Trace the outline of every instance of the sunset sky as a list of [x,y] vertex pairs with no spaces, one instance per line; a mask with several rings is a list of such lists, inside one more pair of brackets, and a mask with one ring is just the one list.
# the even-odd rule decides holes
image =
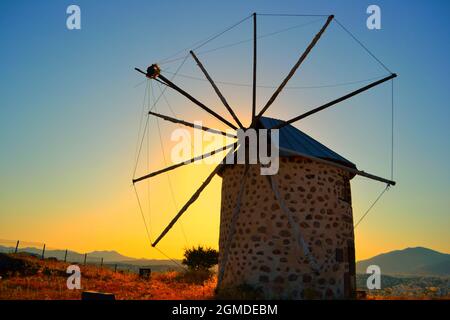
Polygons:
[[[266,13],[332,14],[353,33],[390,69],[400,76],[395,81],[394,178],[399,184],[390,189],[356,230],[356,254],[358,260],[391,250],[415,246],[423,246],[450,253],[450,160],[449,26],[448,15],[450,3],[446,1],[104,1],[0,1],[0,239],[42,242],[53,248],[67,248],[81,252],[97,250],[115,250],[127,256],[164,259],[162,254],[150,247],[131,181],[135,164],[139,132],[145,118],[142,111],[160,91],[158,84],[151,84],[133,69],[170,59],[167,63],[161,63],[162,73],[171,78],[187,52],[177,54],[255,12]],[[333,21],[329,28],[288,86],[268,112],[267,116],[288,119],[389,74]],[[386,84],[300,122],[296,126],[357,165],[359,169],[390,179],[391,135],[391,83]],[[320,17],[281,17],[258,16],[258,55],[258,110],[264,104],[295,62],[327,18]],[[251,110],[251,77],[252,25],[250,18],[234,29],[197,50],[199,57],[244,122],[248,122]],[[206,165],[192,165],[136,185],[153,240],[214,167]],[[216,177],[193,206],[160,244],[160,250],[173,258],[181,258],[183,247],[201,244],[218,247],[221,179]],[[136,176],[170,165],[171,133],[178,126],[159,121],[166,160],[162,153],[156,120],[152,118],[137,169]],[[207,82],[198,79],[204,76],[189,56],[174,81],[222,115],[228,114]],[[352,181],[353,213],[356,222],[385,186],[381,183],[357,177]],[[226,129],[223,125],[182,97],[167,89],[166,100],[179,117],[187,121],[202,120],[206,126]],[[66,27],[66,7],[71,4],[80,5],[82,29],[69,31]],[[382,30],[368,30],[366,8],[371,4],[379,4],[382,14]],[[172,115],[165,99],[157,103],[157,112]],[[169,182],[175,191],[173,199]]]

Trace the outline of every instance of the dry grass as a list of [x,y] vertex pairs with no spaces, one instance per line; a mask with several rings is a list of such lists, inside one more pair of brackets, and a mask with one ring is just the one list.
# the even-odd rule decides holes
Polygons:
[[[0,281],[0,300],[6,300],[10,299],[21,300],[35,299],[42,300],[61,300],[80,299],[83,290],[88,290],[113,293],[116,299],[147,300],[151,299],[158,300],[192,300],[215,299],[261,299],[258,293],[243,287],[236,290],[227,291],[218,296],[214,294],[217,278],[213,277],[203,282],[207,275],[175,272],[153,273],[149,280],[140,279],[137,274],[125,272],[115,272],[109,269],[96,266],[80,266],[82,276],[81,280],[82,290],[72,290],[67,289],[66,283],[68,275],[66,271],[68,264],[59,261],[43,260],[27,255],[8,255],[21,265],[14,272],[7,272]],[[428,297],[392,296],[381,296],[369,295],[364,299],[371,300],[429,300],[434,298]],[[449,299],[450,297],[443,297],[439,299]]]
[[81,282],[82,290],[68,290],[66,284],[67,278],[66,269],[69,264],[57,261],[40,260],[33,257],[21,255],[20,259],[25,261],[29,265],[36,266],[37,271],[32,274],[11,273],[0,280],[0,299],[54,299],[61,300],[81,298],[81,291],[86,290],[114,293],[117,299],[155,299],[160,300],[171,299],[175,300],[182,299],[213,299],[216,282],[215,278],[205,281],[202,285],[184,281],[179,272],[154,273],[149,280],[139,279],[138,275],[131,273],[114,272],[108,269],[95,266],[80,266],[81,272]]

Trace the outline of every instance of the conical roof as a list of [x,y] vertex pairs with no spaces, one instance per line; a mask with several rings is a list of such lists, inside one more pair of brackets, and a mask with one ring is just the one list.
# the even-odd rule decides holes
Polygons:
[[[295,127],[289,124],[279,129],[279,145],[280,151],[279,155],[282,157],[295,156],[287,150],[289,150],[302,154],[338,163],[352,168],[356,168],[356,165],[351,162],[319,142]],[[269,129],[286,122],[281,120],[267,117],[261,117],[259,121],[262,128]]]

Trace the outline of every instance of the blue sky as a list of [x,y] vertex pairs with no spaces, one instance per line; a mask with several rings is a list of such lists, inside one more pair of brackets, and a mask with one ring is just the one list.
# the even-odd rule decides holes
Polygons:
[[[137,244],[145,241],[134,203],[130,199],[130,175],[132,170],[144,87],[141,76],[132,69],[137,65],[142,68],[217,32],[252,13],[292,13],[333,14],[399,76],[395,83],[395,177],[398,182],[361,228],[357,237],[362,257],[385,250],[411,245],[422,245],[449,252],[450,171],[447,164],[450,156],[449,125],[450,116],[448,83],[449,67],[449,2],[435,1],[127,1],[1,1],[0,6],[0,151],[0,238],[48,241],[58,246],[72,246],[80,250],[118,248],[132,255],[148,256],[147,250]],[[390,176],[390,86],[385,85],[362,97],[309,119],[298,126],[356,164],[359,168],[386,177]],[[387,74],[356,44],[333,24],[290,84],[302,86],[362,80]],[[261,35],[304,22],[312,22],[308,27],[260,42],[259,85],[277,85],[323,22],[304,19],[260,17],[258,21]],[[201,56],[216,80],[250,83],[251,45],[247,44],[233,51],[222,51]],[[325,90],[291,90],[280,98],[279,104],[271,107],[270,116],[289,118],[359,86],[354,86]],[[357,178],[353,186],[355,219],[369,204],[384,186]],[[251,24],[247,23],[211,43],[210,48],[251,37]],[[251,109],[244,102],[249,88],[223,87],[224,93],[239,106],[237,111],[243,115]],[[374,31],[366,29],[366,7],[371,4],[379,4],[382,14],[382,29]],[[66,7],[72,3],[81,6],[82,30],[66,30]],[[208,86],[182,77],[178,82],[209,102],[216,99]],[[189,120],[206,116],[184,105],[180,98],[172,94],[169,98],[177,112]],[[180,73],[202,77],[190,60]],[[76,223],[72,219],[89,220],[89,211],[106,224]],[[92,242],[78,240],[92,232],[99,233],[99,240]],[[272,90],[260,89],[258,97],[260,107]],[[117,198],[124,203],[119,214],[113,208]],[[122,234],[120,222],[126,219],[137,221],[124,225]],[[168,64],[166,71],[173,72],[178,64]],[[124,245],[127,241],[134,243],[133,250]],[[73,222],[77,227],[68,231]]]

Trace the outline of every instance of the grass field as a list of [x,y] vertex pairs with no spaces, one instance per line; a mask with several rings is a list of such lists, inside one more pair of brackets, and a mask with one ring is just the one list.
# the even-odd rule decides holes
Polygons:
[[69,290],[66,283],[69,275],[65,272],[69,264],[59,261],[41,260],[37,258],[25,255],[14,255],[15,260],[23,261],[15,265],[0,281],[0,299],[81,299],[81,291],[88,290],[103,292],[114,293],[116,299],[156,299],[160,300],[167,299],[211,299],[214,295],[214,289],[216,285],[215,278],[206,281],[201,285],[193,283],[184,277],[180,272],[153,273],[150,280],[140,279],[137,274],[125,272],[115,272],[109,269],[96,266],[80,266],[81,272],[81,282],[82,290]]
[[[164,300],[190,300],[217,299],[214,292],[216,281],[215,276],[204,282],[180,272],[173,271],[167,272],[153,272],[150,279],[141,279],[137,274],[129,272],[115,272],[111,269],[94,266],[80,266],[81,272],[81,282],[82,290],[68,290],[67,285],[67,279],[69,275],[66,271],[68,263],[46,259],[44,260],[25,254],[0,254],[0,296],[0,300],[21,300],[25,299],[50,300],[74,300],[81,299],[81,293],[86,290],[103,292],[115,294],[115,298],[120,300],[124,299],[139,300],[143,299]],[[365,299],[384,300],[429,299],[449,299],[445,297],[399,295],[369,295]],[[243,296],[242,298],[254,299],[254,296]],[[231,298],[240,298],[236,295]]]

